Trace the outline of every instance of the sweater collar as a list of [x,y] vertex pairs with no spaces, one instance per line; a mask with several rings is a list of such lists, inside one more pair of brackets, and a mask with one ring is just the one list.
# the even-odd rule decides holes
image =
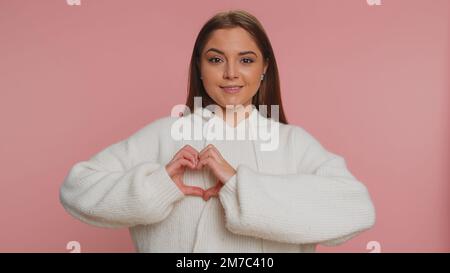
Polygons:
[[211,110],[206,107],[198,107],[194,110],[193,115],[194,113],[194,118],[199,118],[199,117],[205,122],[210,122],[216,119],[218,119],[225,123],[231,128],[236,128],[242,125],[242,123],[246,121],[253,127],[266,126],[269,121],[269,119],[262,114],[254,105],[250,114],[250,115],[246,118],[240,121],[238,125],[235,127],[233,127],[225,122],[222,118],[217,115]]
[[[251,114],[248,118],[248,122],[250,138],[257,152],[258,165],[262,167],[261,156],[266,151],[270,151],[273,149],[267,146],[268,137],[273,136],[272,131],[275,135],[279,130],[280,123],[279,122],[267,117],[254,106],[253,106]],[[210,129],[213,124],[217,122],[226,123],[221,117],[215,115],[210,109],[202,107],[197,107],[191,113],[194,123],[201,123],[202,131],[205,143],[212,139],[212,133]],[[243,125],[245,120],[241,120],[238,126]],[[236,129],[229,125],[230,128]],[[262,132],[266,132],[265,134],[261,134]],[[267,135],[268,132],[270,136]]]

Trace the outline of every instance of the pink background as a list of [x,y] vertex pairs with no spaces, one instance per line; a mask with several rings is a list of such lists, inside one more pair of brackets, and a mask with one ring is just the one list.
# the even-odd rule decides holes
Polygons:
[[268,1],[213,1],[81,0],[81,6],[68,6],[65,0],[32,1],[16,0],[0,0],[0,116],[1,132],[0,173],[1,252],[68,252],[65,245],[70,241],[80,241],[82,252],[134,252],[128,229],[114,230],[97,228],[79,222],[67,214],[59,203],[58,193],[60,185],[74,163],[86,159],[115,142],[127,137],[156,118],[169,115],[172,106],[185,102],[188,65],[195,37],[203,23],[218,11],[236,8],[246,9],[260,19],[271,39],[279,66],[284,104],[289,122],[303,127],[316,137],[327,149],[344,156],[351,172],[368,186],[377,211],[377,220],[374,228],[339,247],[319,247],[318,252],[370,252],[366,248],[368,241],[380,242],[382,252],[450,252],[450,157],[449,38],[449,0],[382,0],[382,6],[370,6],[363,0]]

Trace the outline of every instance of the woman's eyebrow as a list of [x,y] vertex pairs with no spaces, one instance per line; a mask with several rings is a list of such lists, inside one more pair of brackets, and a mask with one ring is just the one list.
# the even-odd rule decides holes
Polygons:
[[[208,49],[205,53],[205,54],[209,52],[209,51],[213,51],[223,55],[224,55],[226,54],[222,51],[218,49],[215,48],[212,48]],[[257,54],[254,52],[250,50],[248,51],[239,52],[238,55],[254,54],[257,58]]]

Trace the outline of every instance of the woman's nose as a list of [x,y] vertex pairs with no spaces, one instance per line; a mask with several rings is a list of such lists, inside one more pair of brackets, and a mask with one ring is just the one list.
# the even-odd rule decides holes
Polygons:
[[229,62],[226,67],[224,73],[224,78],[228,79],[229,78],[234,78],[238,77],[238,71],[236,67],[233,63]]

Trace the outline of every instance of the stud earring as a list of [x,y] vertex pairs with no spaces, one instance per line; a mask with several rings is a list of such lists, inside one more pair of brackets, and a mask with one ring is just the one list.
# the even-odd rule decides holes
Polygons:
[[264,78],[265,74],[262,74],[261,77],[261,82]]

